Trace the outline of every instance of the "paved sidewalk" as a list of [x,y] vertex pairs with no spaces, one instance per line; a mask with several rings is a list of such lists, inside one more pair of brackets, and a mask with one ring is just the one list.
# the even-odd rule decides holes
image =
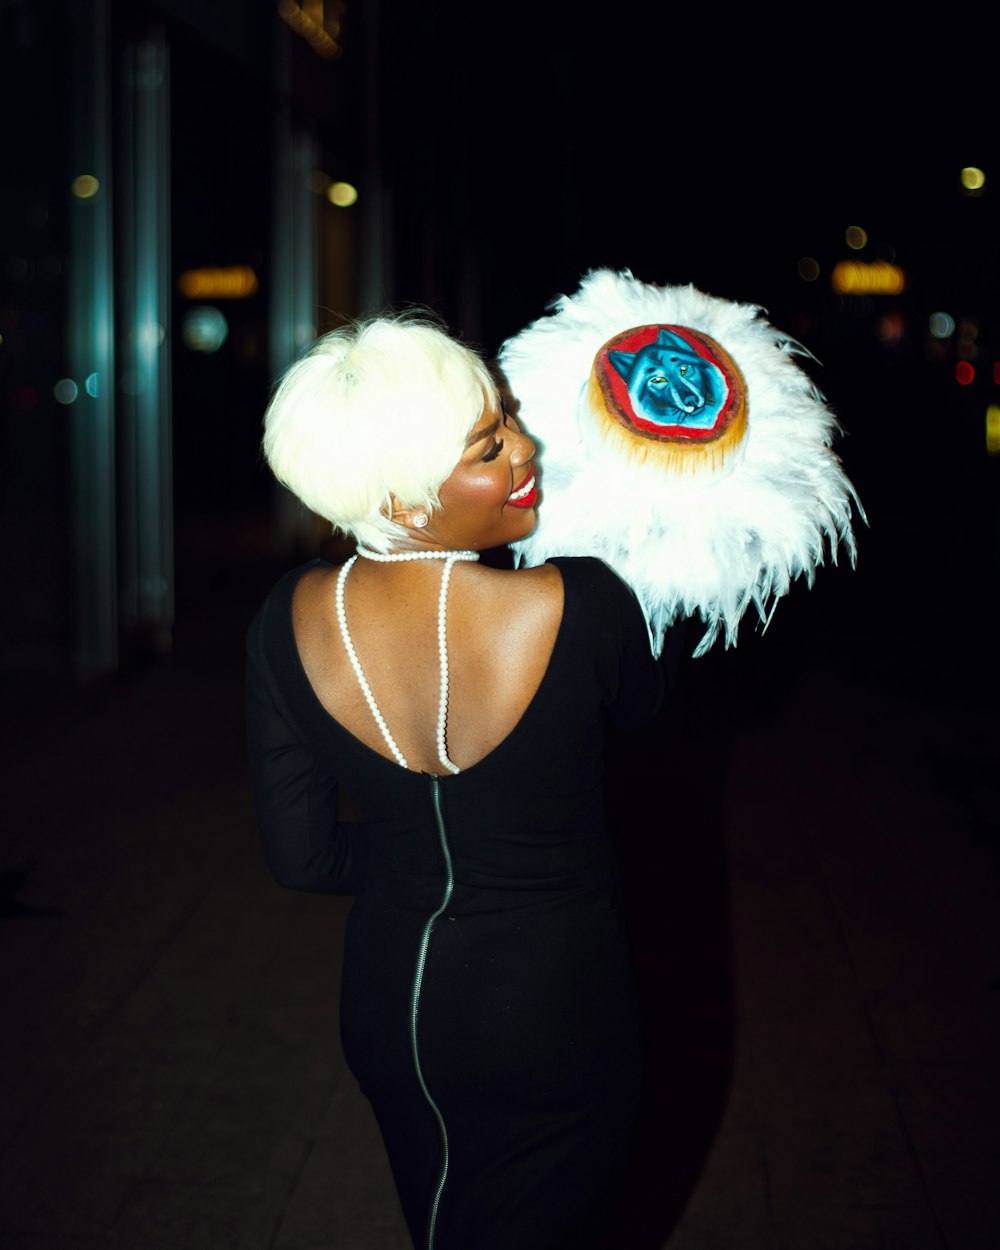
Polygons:
[[[615,743],[610,761],[640,972],[648,1007],[649,1113],[616,1246],[632,1250],[994,1250],[1000,1243],[1000,733],[989,700],[978,692],[911,694],[901,677],[833,658],[814,615],[787,604],[768,636],[683,669],[674,706],[654,732]],[[373,1119],[344,1066],[336,1040],[339,948],[347,902],[292,894],[271,884],[256,846],[243,759],[241,712],[242,632],[263,579],[236,568],[227,584],[207,588],[189,613],[173,661],[21,722],[5,749],[0,995],[3,1102],[0,1108],[0,1246],[14,1250],[402,1250],[408,1245]]]

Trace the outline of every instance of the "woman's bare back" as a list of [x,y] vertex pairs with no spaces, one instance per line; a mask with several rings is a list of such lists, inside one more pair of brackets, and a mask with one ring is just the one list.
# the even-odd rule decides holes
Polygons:
[[[531,702],[545,674],[563,615],[563,583],[557,567],[550,565],[519,571],[496,570],[479,564],[457,563],[453,570],[447,608],[449,683],[447,742],[450,759],[463,770],[485,758],[512,732]],[[377,704],[410,768],[431,773],[443,772],[435,741],[439,695],[437,616],[442,563],[436,560],[381,564],[359,559],[348,573],[345,586],[345,612],[354,647]],[[364,698],[347,655],[336,618],[335,591],[339,569],[320,566],[305,573],[297,585],[293,602],[293,631],[306,674],[323,707],[348,731],[382,756],[393,758]]]

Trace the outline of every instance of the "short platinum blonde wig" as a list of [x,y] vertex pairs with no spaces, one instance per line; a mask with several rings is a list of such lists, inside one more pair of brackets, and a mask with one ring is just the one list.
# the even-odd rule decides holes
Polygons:
[[283,376],[265,415],[264,454],[275,476],[310,508],[356,540],[377,551],[389,551],[407,532],[391,520],[392,495],[405,507],[431,510],[439,505],[438,490],[460,460],[467,436],[497,388],[481,358],[431,323],[404,316],[378,318],[341,328],[321,338]]

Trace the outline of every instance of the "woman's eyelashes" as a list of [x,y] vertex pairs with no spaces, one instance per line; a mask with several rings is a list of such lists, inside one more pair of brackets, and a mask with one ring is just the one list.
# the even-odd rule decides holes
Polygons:
[[489,462],[494,460],[498,457],[504,446],[504,440],[500,438],[500,442],[494,443],[493,447],[481,458],[485,462]]

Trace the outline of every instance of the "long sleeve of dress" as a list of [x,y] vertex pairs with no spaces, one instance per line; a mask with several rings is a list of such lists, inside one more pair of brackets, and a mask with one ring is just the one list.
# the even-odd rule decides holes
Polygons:
[[293,716],[285,704],[268,659],[267,638],[267,604],[251,625],[247,638],[248,655],[246,693],[247,734],[254,801],[265,857],[276,880],[287,888],[323,893],[357,894],[360,884],[365,841],[363,824],[338,821],[338,781],[329,765],[318,759],[295,726]]
[[595,650],[602,658],[602,668],[608,718],[614,727],[628,729],[646,724],[656,715],[663,702],[666,684],[664,663],[653,658],[646,624],[634,592],[609,566],[596,559],[555,558],[549,562],[574,575],[567,584],[566,612],[590,614],[599,640]]

